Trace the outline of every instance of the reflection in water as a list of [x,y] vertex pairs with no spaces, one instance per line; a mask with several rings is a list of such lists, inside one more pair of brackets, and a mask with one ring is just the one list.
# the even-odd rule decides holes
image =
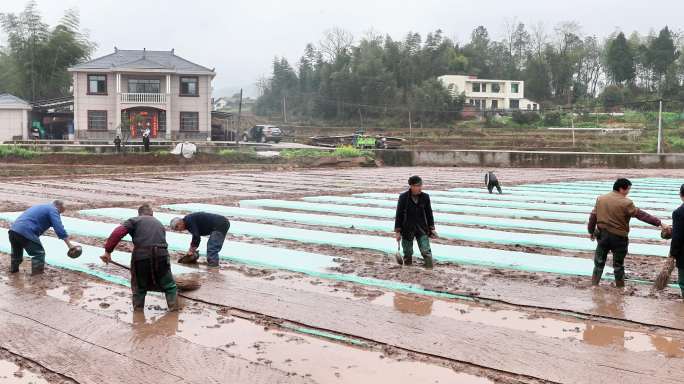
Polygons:
[[400,293],[395,293],[393,298],[394,308],[400,312],[414,314],[420,316],[426,316],[431,314],[434,300],[428,297],[420,297],[418,296]]
[[625,347],[625,329],[595,324],[587,324],[583,334],[583,341],[589,344],[597,346],[614,346]]
[[147,339],[160,336],[165,337],[174,336],[179,328],[179,311],[175,311],[167,312],[157,319],[152,318],[150,322],[146,321],[145,313],[142,311],[133,311],[133,336],[131,341],[135,345],[143,342]]

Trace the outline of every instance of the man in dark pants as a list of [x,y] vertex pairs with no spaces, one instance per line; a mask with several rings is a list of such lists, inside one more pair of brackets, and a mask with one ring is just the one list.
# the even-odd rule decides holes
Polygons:
[[485,174],[485,184],[490,194],[492,193],[495,186],[499,194],[502,194],[502,190],[500,186],[499,182],[496,176],[493,171],[490,171]]
[[[673,212],[672,217],[673,221],[672,228],[672,237],[670,251],[670,257],[672,257],[676,260],[676,264],[678,271],[678,283],[682,293],[682,297],[684,297],[684,204],[682,204]],[[680,197],[684,203],[684,185],[680,186]]]
[[422,192],[422,179],[418,176],[411,176],[408,181],[409,189],[399,196],[395,218],[395,230],[397,242],[401,241],[403,252],[403,261],[403,265],[412,265],[413,242],[416,238],[426,268],[431,269],[433,264],[429,238],[436,238],[437,236],[429,195]]
[[186,230],[192,234],[192,240],[188,251],[186,257],[182,258],[185,262],[196,262],[199,257],[197,250],[201,241],[201,236],[210,236],[207,245],[207,263],[209,267],[219,267],[219,252],[221,251],[225,238],[230,227],[230,221],[225,217],[220,215],[204,212],[194,212],[182,218],[178,217],[173,219],[170,224],[171,229],[178,231],[184,231]]
[[624,287],[624,260],[628,252],[628,246],[629,222],[632,217],[652,225],[666,227],[660,220],[637,208],[627,196],[630,191],[632,183],[627,179],[617,179],[614,184],[612,192],[598,197],[595,206],[590,216],[588,226],[589,237],[592,241],[597,240],[597,245],[594,260],[594,268],[592,276],[592,285],[598,286],[606,263],[608,253],[612,251],[615,282],[616,287]]
[[114,140],[114,142],[116,153],[120,153],[121,149],[121,139],[120,135],[117,134]]
[[105,243],[105,254],[100,258],[107,264],[111,259],[111,254],[124,236],[130,235],[134,244],[131,263],[131,283],[133,307],[136,312],[144,310],[145,299],[147,291],[160,291],[165,293],[168,309],[172,311],[178,309],[177,298],[177,287],[171,271],[170,257],[163,224],[153,217],[153,212],[149,205],[145,204],[138,208],[138,216],[129,219],[115,229]]
[[52,203],[37,205],[30,208],[17,218],[11,226],[8,234],[12,250],[10,269],[10,273],[15,273],[19,271],[19,267],[23,260],[23,253],[25,249],[32,258],[32,275],[38,275],[44,273],[45,251],[40,240],[40,236],[48,229],[52,227],[59,238],[65,242],[69,249],[73,248],[68,235],[62,224],[60,215],[65,211],[65,207],[62,201],[57,200]]

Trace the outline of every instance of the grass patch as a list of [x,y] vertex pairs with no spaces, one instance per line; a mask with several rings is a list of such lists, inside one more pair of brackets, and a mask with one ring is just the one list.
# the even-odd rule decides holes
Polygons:
[[15,157],[27,159],[35,157],[41,154],[39,152],[15,146],[0,146],[0,158]]
[[218,155],[232,162],[254,162],[258,160],[258,156],[254,150],[243,150],[229,149],[225,149],[218,152]]
[[374,153],[369,150],[363,150],[349,146],[341,146],[332,151],[317,149],[285,149],[280,152],[280,156],[285,159],[310,158],[340,157],[341,158],[352,158],[359,157],[374,158]]

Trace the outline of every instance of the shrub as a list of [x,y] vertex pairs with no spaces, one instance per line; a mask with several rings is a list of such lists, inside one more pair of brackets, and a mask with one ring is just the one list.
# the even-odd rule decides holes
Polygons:
[[529,125],[537,122],[541,119],[537,112],[525,112],[517,110],[512,113],[512,120],[516,123],[520,125]]
[[555,111],[551,111],[544,114],[544,118],[543,122],[545,126],[550,127],[557,127],[561,125],[561,116],[560,112]]

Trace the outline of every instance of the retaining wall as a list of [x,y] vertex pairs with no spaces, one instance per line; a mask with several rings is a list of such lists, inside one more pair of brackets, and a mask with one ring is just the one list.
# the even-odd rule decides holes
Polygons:
[[572,152],[498,151],[478,150],[377,150],[376,155],[385,165],[394,166],[449,166],[498,167],[561,168],[684,168],[684,154],[667,154],[661,155],[637,153],[594,153]]

